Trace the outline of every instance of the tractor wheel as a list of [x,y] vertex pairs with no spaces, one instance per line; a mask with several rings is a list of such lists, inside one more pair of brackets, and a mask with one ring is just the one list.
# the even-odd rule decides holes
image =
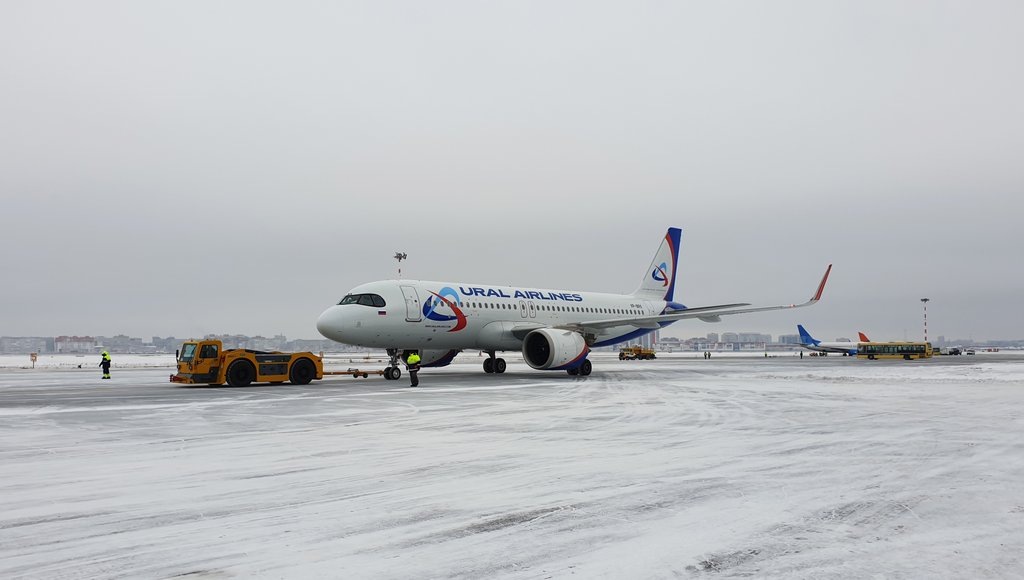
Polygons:
[[256,371],[252,363],[246,360],[237,360],[229,366],[226,374],[228,384],[233,387],[244,387],[250,385],[256,377]]
[[295,385],[305,385],[311,382],[316,377],[316,369],[314,363],[307,358],[301,358],[293,363],[289,375],[290,382]]

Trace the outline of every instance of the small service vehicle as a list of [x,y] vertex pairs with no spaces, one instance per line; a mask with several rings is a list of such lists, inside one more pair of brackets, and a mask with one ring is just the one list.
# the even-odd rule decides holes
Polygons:
[[650,360],[656,358],[654,349],[646,348],[639,346],[630,346],[620,349],[619,356],[619,360]]
[[172,383],[221,385],[226,382],[231,386],[240,387],[255,383],[279,384],[288,381],[292,384],[304,385],[324,377],[322,357],[309,352],[288,353],[280,352],[268,352],[245,349],[232,349],[224,350],[221,341],[217,340],[185,341],[177,354],[177,373],[169,377]]

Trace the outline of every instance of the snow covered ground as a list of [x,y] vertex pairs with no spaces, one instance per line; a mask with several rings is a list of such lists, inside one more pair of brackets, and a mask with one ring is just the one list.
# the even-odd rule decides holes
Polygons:
[[[1018,578],[1024,570],[1024,357],[1001,353],[917,361],[861,361],[842,358],[664,356],[655,361],[617,361],[612,354],[594,354],[595,374],[585,378],[529,370],[513,355],[506,375],[484,375],[474,352],[447,369],[424,370],[418,390],[380,379],[336,378],[306,386],[182,387],[166,383],[172,360],[157,368],[115,366],[113,381],[100,381],[96,365],[0,370],[0,578],[306,578]],[[360,366],[340,357],[335,366]]]

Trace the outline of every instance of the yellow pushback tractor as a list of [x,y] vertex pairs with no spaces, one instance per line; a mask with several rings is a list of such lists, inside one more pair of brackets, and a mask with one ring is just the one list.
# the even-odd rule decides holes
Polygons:
[[240,387],[255,383],[266,383],[279,384],[287,381],[296,385],[304,385],[324,377],[322,358],[310,352],[291,353],[258,351],[246,349],[232,349],[224,350],[221,341],[217,340],[186,341],[177,353],[177,373],[170,377],[171,383],[220,385],[226,382],[231,386]]

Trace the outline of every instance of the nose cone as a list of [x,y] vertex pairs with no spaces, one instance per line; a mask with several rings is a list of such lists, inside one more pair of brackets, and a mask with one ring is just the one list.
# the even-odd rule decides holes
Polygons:
[[325,337],[332,340],[340,342],[344,342],[343,335],[343,318],[341,310],[338,306],[332,306],[321,314],[317,321],[317,330]]

